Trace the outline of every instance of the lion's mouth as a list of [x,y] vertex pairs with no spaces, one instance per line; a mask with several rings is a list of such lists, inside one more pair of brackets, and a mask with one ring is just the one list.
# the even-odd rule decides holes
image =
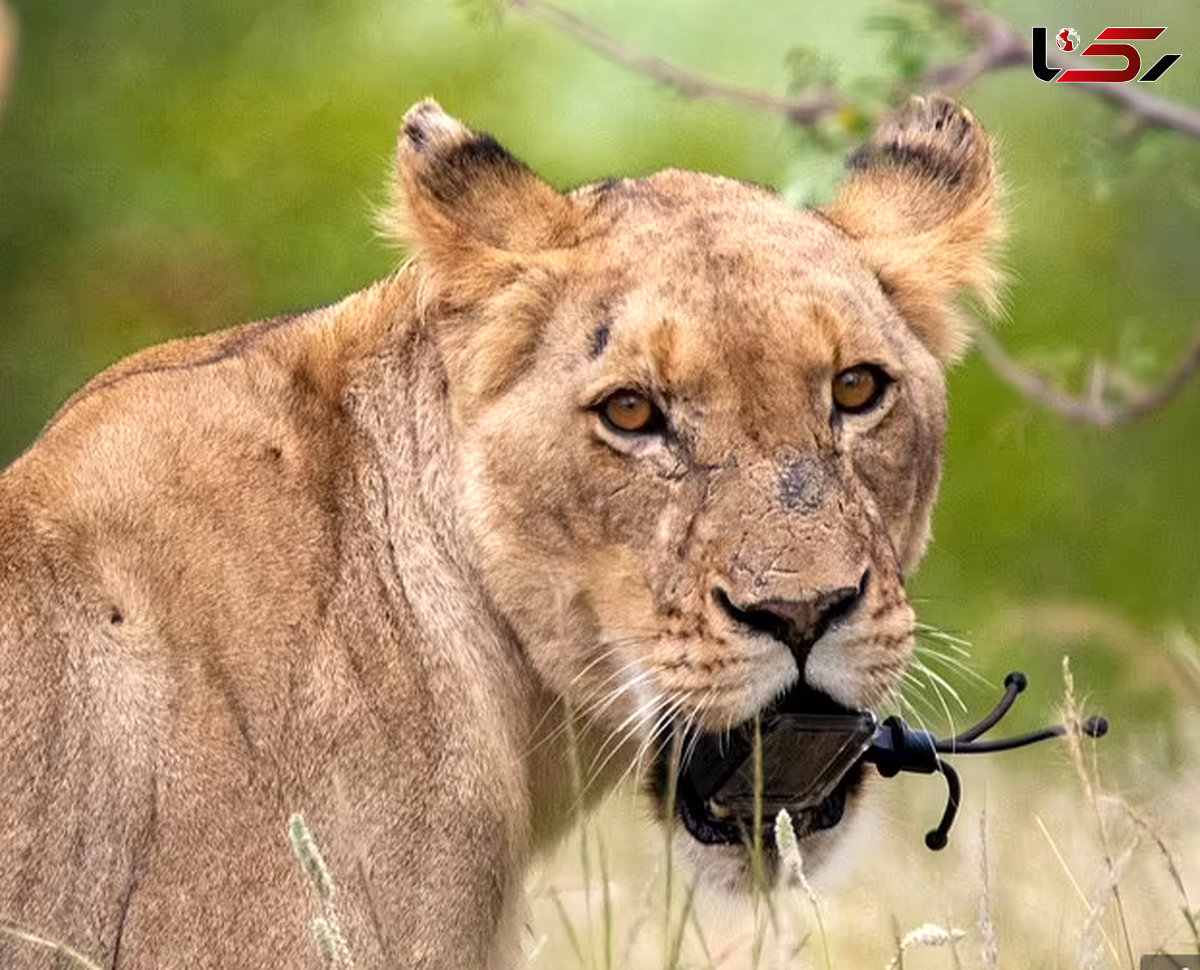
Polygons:
[[787,809],[798,837],[834,827],[842,820],[848,798],[862,784],[863,772],[862,757],[877,732],[875,715],[846,708],[802,683],[753,720],[722,734],[694,733],[664,747],[652,776],[652,788],[664,808],[673,800],[673,810],[692,837],[703,844],[750,844],[756,830],[766,845],[772,843],[773,823],[780,809]]

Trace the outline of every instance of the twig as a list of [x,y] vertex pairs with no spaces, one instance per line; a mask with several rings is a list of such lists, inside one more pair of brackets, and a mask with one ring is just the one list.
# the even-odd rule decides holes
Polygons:
[[[786,97],[724,82],[678,67],[654,55],[632,48],[581,18],[544,0],[503,0],[507,7],[533,16],[571,36],[609,60],[659,82],[690,98],[727,102],[782,116],[795,126],[810,127],[852,105],[834,90],[822,89],[800,97]],[[957,90],[990,72],[1029,63],[1031,38],[1009,24],[963,0],[926,0],[930,5],[951,19],[964,34],[979,39],[974,49],[960,59],[928,68],[920,82],[921,89]],[[1070,85],[1118,105],[1144,124],[1164,127],[1200,140],[1200,110],[1158,98],[1133,85],[1088,82]],[[1046,60],[1051,67],[1076,67],[1080,62],[1052,51]]]
[[[689,98],[726,102],[782,116],[795,126],[810,127],[853,105],[835,91],[824,88],[800,97],[785,97],[708,78],[631,47],[579,17],[543,0],[502,0],[508,8],[533,16],[579,41],[608,60],[665,85]],[[1200,333],[1166,379],[1158,387],[1146,392],[1125,393],[1117,404],[1108,399],[1119,390],[1117,377],[1110,378],[1101,366],[1094,371],[1091,392],[1078,398],[1057,388],[1040,375],[1017,364],[994,338],[981,330],[977,341],[986,360],[1000,377],[1031,400],[1073,421],[1108,428],[1141,419],[1172,401],[1200,371]],[[956,90],[970,84],[987,73],[1029,62],[1031,38],[1011,25],[966,0],[924,0],[969,37],[978,39],[974,48],[962,58],[927,69],[918,86],[922,89]],[[1124,108],[1139,126],[1157,125],[1200,139],[1200,110],[1152,97],[1134,85],[1086,83],[1072,85]],[[1065,67],[1078,63],[1053,52],[1048,58],[1050,66]]]
[[830,90],[820,90],[801,97],[785,97],[712,79],[676,66],[656,56],[634,49],[582,19],[543,0],[506,0],[507,6],[532,16],[564,32],[609,60],[659,82],[692,99],[721,101],[781,115],[797,126],[811,126],[849,105],[846,101]]
[[958,60],[929,68],[923,75],[921,84],[922,88],[952,91],[968,85],[986,73],[1027,62],[1029,57],[1029,40],[999,19],[960,0],[928,0],[931,6],[954,21],[961,32],[970,37],[980,38],[975,49]]
[[[989,71],[1028,63],[1031,49],[1031,36],[964,0],[926,0],[931,6],[951,19],[966,36],[981,38],[975,49],[961,60],[929,69],[923,79],[923,87],[955,89],[970,83]],[[1200,110],[1154,97],[1136,85],[1086,82],[1071,85],[1125,109],[1145,124],[1167,128],[1200,140]],[[1063,69],[1080,66],[1080,59],[1066,57],[1052,50],[1046,60],[1049,66]]]
[[[1077,397],[1060,390],[1038,374],[1017,364],[995,338],[981,330],[976,339],[981,352],[996,374],[1034,402],[1073,421],[1108,428],[1138,420],[1165,406],[1185,388],[1200,369],[1200,330],[1166,379],[1153,390],[1126,395],[1124,400],[1114,404],[1106,398],[1114,386],[1101,362],[1093,368],[1088,391]],[[922,80],[925,87],[958,88],[967,85],[989,71],[1027,62],[1032,39],[998,18],[964,0],[926,0],[933,7],[953,20],[963,34],[982,38],[974,51],[957,61],[929,69]],[[1169,128],[1194,138],[1200,138],[1200,112],[1186,106],[1154,98],[1133,85],[1088,83],[1075,86],[1127,109],[1141,123]],[[1072,60],[1053,53],[1047,60],[1051,67],[1072,67]]]
[[1163,381],[1155,387],[1119,402],[1107,401],[1104,391],[1113,389],[1111,381],[1103,377],[1101,386],[1081,396],[1074,396],[1053,385],[1041,375],[1018,364],[989,332],[979,330],[976,337],[978,347],[992,370],[1003,380],[1039,405],[1072,421],[1104,428],[1109,428],[1134,422],[1160,409],[1176,398],[1200,371],[1200,329],[1194,336],[1188,348]]
[[17,26],[15,16],[4,0],[0,0],[0,115],[2,115],[7,101],[14,71],[17,40]]
[[[1124,84],[1086,82],[1071,86],[1082,88],[1099,97],[1110,101],[1124,108],[1142,123],[1170,129],[1193,138],[1200,139],[1200,112],[1190,107],[1150,96],[1143,89]],[[1051,66],[1062,66],[1057,58],[1050,61]]]

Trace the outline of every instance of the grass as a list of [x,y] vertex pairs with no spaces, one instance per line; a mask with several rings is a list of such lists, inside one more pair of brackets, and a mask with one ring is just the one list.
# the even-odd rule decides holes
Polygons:
[[[525,965],[532,970],[780,970],[784,968],[918,970],[1032,969],[1138,970],[1140,955],[1159,953],[1200,953],[1200,913],[1193,903],[1200,881],[1200,715],[1199,694],[1187,693],[1176,727],[1188,759],[1168,768],[1131,740],[1120,746],[1069,733],[1065,742],[975,761],[960,759],[965,801],[947,851],[925,851],[921,835],[940,813],[943,788],[920,775],[876,784],[871,817],[855,823],[840,859],[819,874],[809,872],[785,811],[774,822],[785,878],[775,892],[765,892],[761,824],[753,830],[752,891],[736,898],[705,890],[679,857],[672,834],[647,820],[645,801],[632,786],[621,790],[591,816],[583,816],[568,844],[530,879],[531,918]],[[313,943],[329,970],[352,970],[355,963],[338,921],[336,885],[304,820],[299,814],[289,819],[288,838],[311,889]],[[85,954],[1,917],[0,934],[57,954],[68,965],[97,970]],[[1064,656],[1062,716],[1068,726],[1080,723],[1074,676]],[[677,738],[671,756],[681,756]]]
[[306,876],[320,911],[311,921],[314,942],[325,966],[331,970],[353,970],[354,963],[342,929],[336,906],[337,888],[320,851],[302,815],[293,813],[288,822],[288,835],[293,850]]
[[54,953],[61,957],[65,965],[80,970],[101,970],[99,965],[77,950],[60,941],[48,938],[7,918],[0,917],[0,935],[38,949]]
[[[663,832],[648,821],[641,797],[632,787],[618,792],[588,822],[591,845],[604,845],[608,877],[603,915],[579,884],[579,854],[590,851],[578,838],[530,879],[532,924],[543,936],[528,968],[612,968],[611,952],[624,955],[615,966],[656,970],[772,970],[776,968],[924,970],[1138,969],[1141,954],[1200,952],[1200,915],[1192,901],[1200,891],[1200,712],[1192,697],[1182,707],[1177,728],[1189,760],[1167,767],[1137,737],[1096,742],[1085,737],[978,760],[958,759],[964,779],[964,804],[947,850],[932,854],[922,844],[923,831],[938,818],[944,791],[935,781],[915,776],[875,785],[870,818],[855,828],[841,862],[818,874],[806,873],[798,847],[783,834],[784,862],[793,877],[768,900],[755,893],[737,900],[698,887],[691,868],[663,849]],[[1066,723],[1079,723],[1074,677],[1064,657],[1063,716]]]

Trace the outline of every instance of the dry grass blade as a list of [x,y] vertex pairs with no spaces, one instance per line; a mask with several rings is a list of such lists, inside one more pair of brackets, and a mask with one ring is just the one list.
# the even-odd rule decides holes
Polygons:
[[1120,808],[1155,845],[1165,861],[1166,867],[1177,894],[1182,914],[1190,932],[1192,945],[1200,954],[1200,912],[1193,909],[1181,871],[1172,852],[1149,818],[1138,812],[1122,798],[1113,799]]
[[1089,805],[1095,807],[1097,803],[1096,793],[1086,768],[1082,748],[1082,732],[1080,726],[1081,722],[1075,697],[1074,681],[1068,656],[1063,656],[1062,661],[1062,669],[1063,673],[1066,738],[1070,759],[1076,772]]
[[607,850],[602,832],[597,830],[595,836],[601,886],[601,894],[604,969],[614,970],[614,917],[612,904],[611,881],[609,870]]
[[354,964],[335,906],[336,886],[322,855],[302,815],[296,813],[290,817],[288,825],[289,841],[319,902],[321,913],[313,918],[311,925],[315,943],[326,966],[333,970],[353,970]]
[[85,970],[101,970],[100,966],[75,949],[61,942],[44,937],[25,928],[8,918],[0,917],[0,933],[28,944],[48,949],[60,955],[72,964]]
[[[1106,864],[1105,877],[1094,893],[1079,934],[1079,963],[1082,968],[1099,962],[1091,957],[1098,948],[1092,945],[1092,940],[1099,927],[1107,906],[1107,901],[1111,896],[1120,906],[1119,886],[1126,869],[1140,843],[1140,838],[1134,838],[1116,859],[1110,858],[1106,849],[1105,860]],[[1129,933],[1122,912],[1118,909],[1124,933],[1130,970],[1136,970]]]
[[774,828],[776,844],[781,860],[791,871],[793,877],[804,891],[812,907],[821,944],[825,970],[833,970],[828,940],[819,899],[804,871],[803,862],[791,817],[786,809],[781,809],[777,815]]
[[926,923],[906,933],[899,941],[893,956],[884,970],[896,970],[902,966],[904,953],[911,949],[934,947],[951,946],[965,935],[964,931],[954,928],[946,928],[930,923]]
[[979,825],[981,889],[978,914],[978,921],[982,962],[986,970],[997,970],[998,962],[998,945],[993,918],[993,905],[988,844],[987,810],[981,812]]
[[587,965],[582,944],[575,927],[574,923],[566,909],[558,892],[555,888],[552,887],[546,892],[554,906],[565,932],[568,943],[575,957],[577,966],[582,967]]
[[692,914],[695,908],[695,896],[697,889],[697,883],[694,879],[689,885],[685,896],[683,908],[674,932],[670,938],[667,959],[665,966],[666,970],[675,970],[680,964],[685,933],[690,923]]
[[[693,929],[693,935],[700,948],[705,961],[704,966],[707,970],[715,970],[717,964],[710,948],[698,906],[693,905],[690,910],[689,918]],[[628,961],[622,966],[629,966]]]
[[[1040,816],[1035,816],[1035,821],[1078,898],[1086,909],[1090,908],[1090,903],[1053,837]],[[1119,964],[1120,960],[1115,945],[1101,924],[1099,930],[1114,961]]]
[[662,966],[670,967],[673,958],[671,942],[674,936],[671,925],[674,882],[674,828],[673,821],[676,816],[677,783],[683,752],[683,735],[677,728],[672,734],[668,766],[668,780],[664,811],[664,818],[672,821],[665,826],[664,915]]
[[1087,769],[1083,754],[1081,722],[1076,701],[1074,681],[1070,666],[1069,656],[1064,655],[1062,661],[1065,697],[1065,721],[1067,728],[1067,739],[1070,756],[1096,820],[1107,871],[1107,890],[1113,899],[1122,931],[1128,965],[1133,970],[1136,965],[1126,909],[1121,895],[1118,862],[1111,850],[1105,821],[1099,804],[1098,789]]

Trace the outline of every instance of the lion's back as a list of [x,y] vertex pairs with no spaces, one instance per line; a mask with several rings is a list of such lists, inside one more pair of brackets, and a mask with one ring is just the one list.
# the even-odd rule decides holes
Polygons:
[[[263,663],[315,609],[335,555],[338,485],[328,410],[289,362],[285,342],[274,349],[260,339],[281,324],[258,325],[143,352],[98,376],[68,403],[31,448],[0,476],[0,862],[0,913],[96,957],[120,936],[121,900],[136,882],[163,817],[166,780],[174,770],[237,775],[232,737],[242,743],[222,704],[221,678]],[[36,948],[0,939],[0,967],[41,966]],[[200,782],[183,777],[169,782],[182,790]]]
[[[145,350],[101,373],[69,400],[27,453],[0,476],[0,501],[25,523],[5,540],[6,546],[29,546],[62,556],[72,575],[60,578],[77,592],[86,621],[120,628],[126,637],[137,622],[156,623],[160,635],[179,644],[234,616],[299,592],[286,587],[317,582],[319,569],[313,561],[332,551],[342,468],[338,410],[304,364],[303,333],[285,333],[292,320],[282,318]],[[176,618],[185,616],[186,626],[172,628]]]
[[[154,693],[124,676],[117,646],[105,637],[104,621],[93,613],[83,573],[34,502],[21,495],[17,476],[0,476],[0,659],[0,870],[0,912],[23,925],[71,937],[67,942],[85,952],[97,952],[96,943],[112,936],[117,912],[98,904],[128,884],[141,834],[149,826],[154,807],[144,708],[156,704]],[[0,942],[0,967],[22,967],[38,954],[27,945],[6,939]]]

